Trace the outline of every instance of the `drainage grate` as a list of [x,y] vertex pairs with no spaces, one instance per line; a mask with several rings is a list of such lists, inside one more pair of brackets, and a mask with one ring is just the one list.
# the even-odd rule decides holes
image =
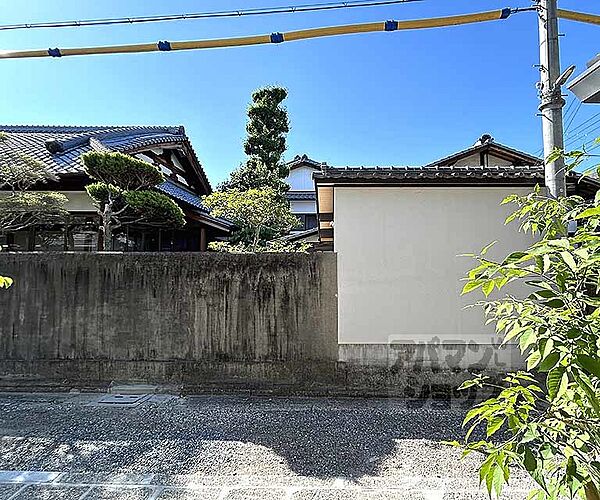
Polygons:
[[140,405],[151,397],[151,394],[109,394],[102,397],[98,400],[90,404],[92,406],[101,406],[124,407],[132,407]]

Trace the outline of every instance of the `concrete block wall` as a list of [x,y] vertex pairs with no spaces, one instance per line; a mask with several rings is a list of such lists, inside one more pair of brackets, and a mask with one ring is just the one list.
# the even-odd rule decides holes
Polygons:
[[270,254],[248,255],[212,254],[170,254],[0,253],[0,270],[16,280],[12,288],[0,291],[0,375],[109,382],[114,379],[139,379],[170,382],[215,383],[229,379],[238,383],[282,379],[292,382],[307,377],[320,365],[333,366],[337,361],[337,283],[336,256],[332,254]]

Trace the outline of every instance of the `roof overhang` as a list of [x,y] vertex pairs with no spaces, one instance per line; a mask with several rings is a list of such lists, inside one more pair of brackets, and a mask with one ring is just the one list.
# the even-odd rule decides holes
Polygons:
[[600,54],[597,56],[588,63],[588,67],[586,71],[580,75],[576,77],[573,81],[568,84],[568,88],[576,95],[578,99],[587,104],[600,104]]

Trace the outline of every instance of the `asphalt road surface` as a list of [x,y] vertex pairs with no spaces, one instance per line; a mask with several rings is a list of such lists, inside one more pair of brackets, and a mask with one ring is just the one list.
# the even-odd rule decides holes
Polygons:
[[[478,488],[477,457],[460,460],[460,452],[441,443],[462,437],[461,425],[467,406],[443,401],[408,401],[385,399],[270,398],[221,396],[180,397],[155,395],[119,404],[99,404],[102,394],[0,394],[0,499],[15,500],[43,499],[48,500],[201,500],[287,500],[486,499],[486,493]],[[517,474],[506,493],[506,498],[525,498],[531,485],[522,475]]]

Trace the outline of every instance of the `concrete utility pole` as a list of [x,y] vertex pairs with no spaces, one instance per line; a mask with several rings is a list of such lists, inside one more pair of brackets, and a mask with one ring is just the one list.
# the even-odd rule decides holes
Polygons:
[[[542,118],[544,153],[545,160],[556,148],[564,150],[563,123],[563,109],[565,102],[562,97],[561,84],[558,80],[561,74],[560,65],[557,8],[557,0],[537,0],[539,7],[540,70],[541,74],[540,91],[541,103],[539,108]],[[566,177],[564,160],[562,157],[552,162],[545,162],[545,182],[551,196],[557,197],[566,195]]]

